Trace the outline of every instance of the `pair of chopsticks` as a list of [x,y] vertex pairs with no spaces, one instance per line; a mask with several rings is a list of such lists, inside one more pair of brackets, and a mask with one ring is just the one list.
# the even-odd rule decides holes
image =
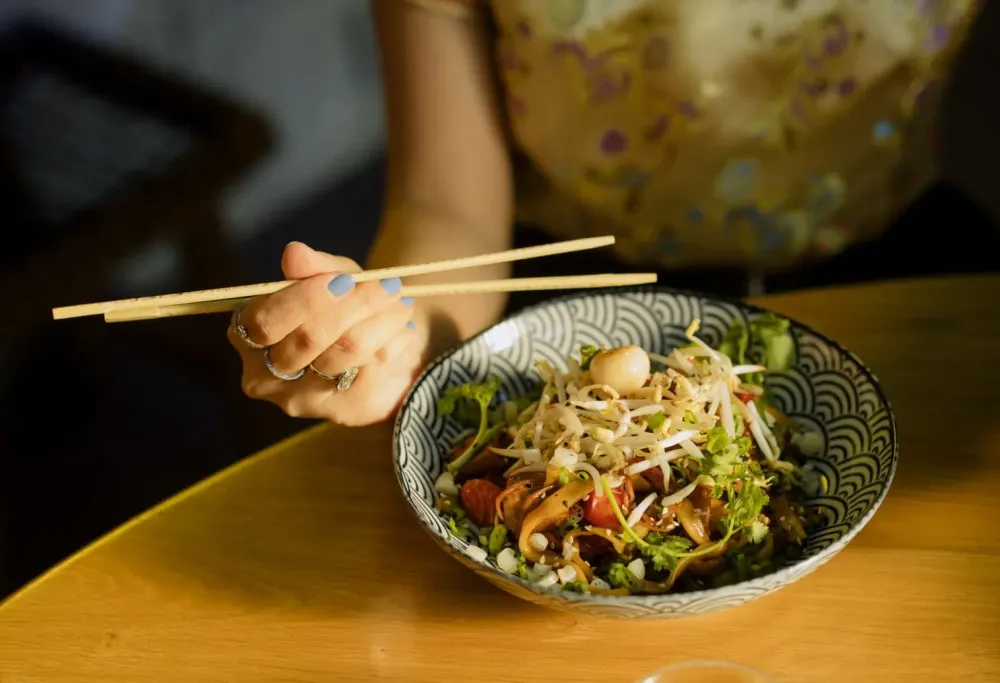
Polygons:
[[[293,280],[240,286],[76,305],[53,309],[53,319],[103,315],[106,322],[119,322],[234,311],[249,298],[274,293],[294,283]],[[417,297],[444,295],[630,286],[653,283],[658,279],[655,273],[609,274],[507,279],[425,285],[403,286],[400,296]],[[612,245],[616,239],[612,236],[573,240],[437,262],[364,271],[354,274],[357,283],[390,278],[429,274],[587,250]]]

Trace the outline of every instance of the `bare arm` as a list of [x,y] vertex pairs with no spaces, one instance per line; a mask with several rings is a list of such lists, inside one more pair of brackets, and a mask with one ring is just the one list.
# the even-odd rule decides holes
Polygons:
[[[508,249],[512,238],[512,187],[510,159],[502,128],[487,33],[481,20],[434,14],[399,0],[374,0],[374,13],[381,52],[383,84],[388,115],[389,167],[386,203],[379,233],[369,259],[369,267],[417,263]],[[434,336],[428,351],[434,353],[458,339],[467,337],[498,319],[505,302],[504,295],[433,297],[417,303],[416,322]],[[507,277],[510,267],[499,265],[429,276],[425,280],[437,282]]]

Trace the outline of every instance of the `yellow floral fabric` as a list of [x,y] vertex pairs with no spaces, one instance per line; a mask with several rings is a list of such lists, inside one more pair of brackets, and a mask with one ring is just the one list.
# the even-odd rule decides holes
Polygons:
[[631,260],[666,265],[745,265],[773,270],[835,253],[854,241],[874,237],[933,176],[933,120],[944,77],[978,9],[975,0],[494,0],[486,4],[497,28],[496,56],[513,141],[527,160],[518,174],[518,217],[562,236],[615,233],[621,254]]

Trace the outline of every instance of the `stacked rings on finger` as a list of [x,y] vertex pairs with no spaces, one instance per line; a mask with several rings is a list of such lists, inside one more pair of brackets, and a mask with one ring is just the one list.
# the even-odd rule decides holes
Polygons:
[[285,374],[275,368],[270,357],[270,348],[266,348],[264,352],[264,363],[271,374],[279,380],[288,381],[292,381],[297,380],[303,377],[305,373],[305,369],[302,369],[292,374]]
[[245,345],[254,350],[262,350],[267,347],[250,339],[248,332],[242,323],[241,318],[242,312],[250,300],[246,300],[236,309],[233,320],[233,328],[236,334]]
[[349,389],[357,378],[360,372],[358,367],[352,367],[344,372],[337,375],[330,375],[322,372],[310,364],[309,369],[320,378],[336,383],[337,390],[343,392]]

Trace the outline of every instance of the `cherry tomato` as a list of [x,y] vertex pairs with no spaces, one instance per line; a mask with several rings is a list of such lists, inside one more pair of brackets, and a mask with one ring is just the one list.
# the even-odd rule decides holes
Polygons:
[[[606,496],[596,497],[591,493],[587,499],[584,508],[584,516],[592,525],[610,529],[618,529],[622,526],[615,515],[612,507]],[[624,507],[625,487],[620,487],[611,490],[620,509]]]
[[500,487],[486,479],[472,479],[462,485],[460,491],[460,501],[470,519],[478,526],[494,525],[496,512],[495,507],[497,498],[501,492]]

